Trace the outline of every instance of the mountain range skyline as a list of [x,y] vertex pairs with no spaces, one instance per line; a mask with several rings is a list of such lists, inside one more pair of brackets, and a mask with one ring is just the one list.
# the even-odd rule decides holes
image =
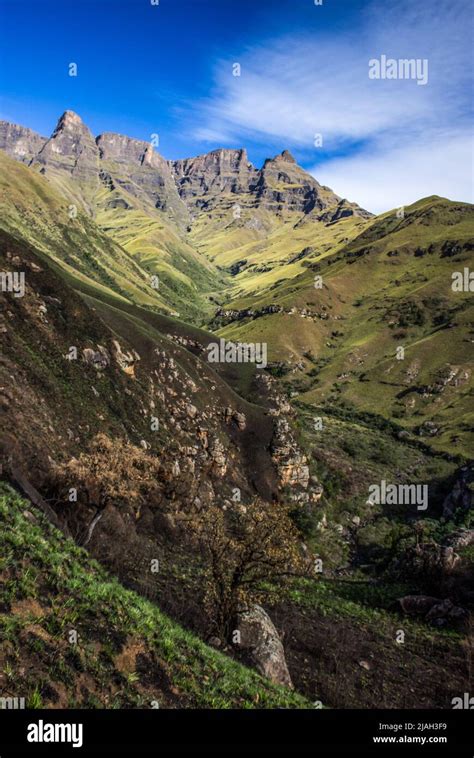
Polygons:
[[[80,197],[86,208],[92,209],[88,202],[101,184],[114,183],[139,198],[143,194],[157,208],[168,214],[180,226],[188,225],[194,220],[193,208],[200,210],[222,201],[227,205],[234,197],[234,207],[230,209],[236,221],[240,216],[239,198],[249,192],[256,204],[274,210],[301,211],[304,215],[333,208],[332,214],[324,213],[324,221],[336,220],[346,215],[354,215],[369,218],[371,214],[345,198],[341,198],[302,169],[288,150],[266,159],[259,169],[249,161],[246,149],[217,148],[201,155],[178,160],[166,160],[151,143],[113,132],[106,132],[95,136],[77,113],[67,109],[58,119],[56,126],[48,138],[27,127],[0,120],[0,148],[13,157],[47,174],[57,171],[89,186]],[[124,180],[117,173],[117,164],[132,167],[128,180]],[[139,177],[132,174],[140,165],[145,170]],[[108,175],[107,168],[112,161],[115,173]],[[101,164],[106,166],[105,172],[99,168]],[[148,173],[148,179],[143,180],[144,172]]]
[[[151,3],[62,4],[60,8],[46,0],[41,5],[4,2],[0,13],[5,35],[0,61],[0,119],[27,125],[40,133],[51,133],[57,114],[67,107],[82,115],[95,134],[113,130],[146,141],[158,133],[161,153],[168,159],[183,159],[221,147],[235,149],[245,146],[254,165],[261,165],[267,156],[289,149],[303,168],[341,196],[354,197],[371,212],[379,213],[434,193],[454,200],[473,201],[472,176],[465,158],[471,146],[472,89],[472,60],[466,14],[472,18],[472,5],[464,0],[418,3],[416,8],[406,0],[389,12],[372,0],[326,2],[318,6],[305,0],[252,3],[242,0],[236,10],[232,3],[222,3],[216,8],[206,0]],[[423,88],[413,80],[369,79],[369,60],[382,57],[428,61],[430,78]],[[13,44],[14,35],[9,33],[25,12],[31,22],[20,40]],[[34,28],[42,28],[42,54],[36,56]],[[77,67],[77,76],[69,76],[71,63]],[[48,92],[43,88],[46,81],[53,83]]]
[[[201,157],[222,151],[226,153],[243,153],[247,162],[257,169],[261,169],[264,165],[266,161],[284,155],[292,162],[297,162],[289,149],[284,148],[279,154],[268,155],[256,164],[249,160],[247,148],[244,146],[235,148],[221,147],[216,147],[201,153],[191,155],[191,154],[178,158],[165,158],[168,163],[172,163],[180,161],[184,162],[190,159]],[[16,127],[24,132],[30,132],[33,140],[41,147],[52,137],[63,120],[68,118],[75,119],[85,125],[86,121],[80,114],[69,108],[66,108],[59,117],[54,128],[50,131],[49,136],[40,133],[25,124],[14,122],[4,119],[0,120],[0,124],[12,127]],[[96,142],[107,135],[112,134],[142,145],[148,145],[151,151],[159,155],[164,158],[160,151],[153,143],[153,134],[150,141],[144,140],[131,134],[113,131],[104,131],[93,135]]]

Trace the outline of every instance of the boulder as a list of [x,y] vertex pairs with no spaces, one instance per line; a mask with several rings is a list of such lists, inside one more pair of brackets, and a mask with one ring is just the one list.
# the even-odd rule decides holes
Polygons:
[[442,626],[448,621],[454,622],[457,621],[463,621],[467,616],[467,611],[459,606],[454,605],[448,597],[432,607],[425,617],[425,620],[438,626]]
[[122,371],[130,376],[135,377],[135,368],[136,362],[140,360],[140,357],[136,351],[123,351],[118,341],[113,340],[113,344],[115,353],[114,356],[117,363]]
[[193,419],[197,416],[198,410],[196,406],[192,404],[188,404],[186,407],[186,413],[189,418]]
[[275,627],[269,616],[260,605],[255,604],[248,610],[238,614],[237,621],[237,627],[240,632],[240,646],[248,652],[251,660],[258,672],[276,684],[282,685],[293,688],[284,653],[284,649]]
[[245,414],[235,411],[232,416],[232,418],[235,423],[240,431],[244,431],[246,428],[246,418]]
[[102,346],[98,345],[96,350],[89,348],[82,349],[82,354],[84,362],[98,370],[103,370],[110,365],[110,357],[108,351]]
[[464,548],[469,546],[474,543],[474,529],[467,529],[463,528],[456,531],[450,535],[446,542],[451,547],[455,550]]
[[404,613],[411,615],[426,615],[434,606],[440,602],[440,599],[430,596],[420,595],[418,596],[410,595],[399,599],[398,601]]
[[213,436],[209,442],[208,453],[212,463],[212,469],[215,474],[221,477],[225,475],[227,468],[227,460],[225,454],[225,450],[224,446],[216,436]]

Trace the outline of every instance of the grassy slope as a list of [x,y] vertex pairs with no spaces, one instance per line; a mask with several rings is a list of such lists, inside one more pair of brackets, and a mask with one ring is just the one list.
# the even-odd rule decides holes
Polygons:
[[[209,293],[218,292],[225,284],[225,279],[208,259],[200,255],[172,226],[165,216],[150,205],[142,204],[120,189],[120,196],[126,197],[128,208],[110,207],[110,194],[103,188],[96,198],[96,207],[95,220],[100,228],[131,255],[148,274],[159,276],[159,295],[163,309],[174,315],[202,324],[213,310],[208,298]],[[113,196],[119,191],[114,190]]]
[[[134,344],[136,343],[136,334],[140,332],[158,344],[165,347],[169,350],[171,346],[175,349],[175,343],[169,341],[168,337],[182,338],[195,341],[205,348],[210,342],[215,342],[216,338],[212,333],[165,315],[152,312],[132,304],[116,302],[105,296],[97,297],[83,290],[82,295],[86,303],[97,310],[102,320],[110,326],[112,330]],[[245,400],[250,399],[251,404],[259,400],[251,397],[251,387],[256,371],[254,364],[208,364],[205,352],[198,354],[206,368],[207,381],[219,382],[220,389],[230,402],[236,400],[235,393]],[[248,412],[251,407],[247,402]],[[187,351],[181,351],[183,356]]]
[[[0,618],[0,677],[2,697],[26,696],[29,707],[150,707],[154,699],[163,707],[262,708],[285,707],[296,708],[309,707],[310,703],[298,695],[275,686],[211,648],[167,618],[156,606],[123,587],[71,541],[66,539],[38,512],[6,485],[0,484],[0,520],[2,611]],[[78,631],[79,639],[76,645],[69,643],[69,631]]]
[[[352,217],[327,226],[319,222],[300,224],[301,214],[287,213],[276,218],[266,210],[254,209],[243,212],[240,219],[232,218],[232,206],[229,206],[227,214],[215,220],[204,214],[198,218],[191,231],[190,238],[197,248],[220,267],[227,270],[239,261],[246,261],[240,271],[229,283],[225,299],[235,301],[235,307],[246,307],[258,304],[262,293],[282,279],[291,279],[304,271],[304,264],[336,251],[362,230],[368,222],[362,218]],[[311,248],[300,261],[290,262],[306,248]],[[249,299],[240,305],[237,301]]]
[[40,175],[0,152],[0,215],[2,228],[16,237],[28,241],[59,265],[69,280],[84,284],[96,290],[151,306],[159,304],[156,292],[150,286],[149,277],[122,248],[101,232],[88,215],[79,208],[75,218],[69,217],[69,203]]
[[[341,399],[362,409],[374,411],[386,417],[399,419],[402,425],[412,430],[426,420],[433,420],[442,430],[431,442],[436,447],[466,454],[472,442],[473,417],[470,408],[473,363],[469,333],[472,328],[472,294],[468,292],[454,293],[451,288],[451,273],[469,265],[468,247],[474,237],[472,206],[436,198],[427,198],[405,209],[405,220],[396,219],[395,214],[386,214],[368,222],[364,232],[336,252],[324,256],[311,264],[312,269],[268,289],[261,283],[263,290],[254,297],[237,298],[228,305],[234,308],[277,304],[286,308],[308,309],[318,315],[312,320],[298,314],[279,313],[252,320],[234,322],[222,328],[219,333],[232,340],[267,341],[270,360],[297,362],[304,353],[312,353],[312,360],[305,360],[305,371],[290,375],[291,382],[307,402],[336,401]],[[458,370],[459,379],[434,396],[422,395],[419,390],[436,382],[450,367]],[[460,248],[452,255],[442,255],[442,246],[447,242]],[[405,347],[405,360],[396,361],[395,352],[399,344]],[[315,274],[323,276],[323,289],[314,288]],[[252,285],[257,292],[258,280]]]
[[[180,239],[167,222],[151,209],[126,210],[119,208],[112,211],[100,208],[93,221],[77,202],[77,216],[70,219],[69,208],[73,198],[67,195],[62,184],[56,182],[54,186],[38,173],[15,161],[0,151],[0,215],[2,228],[19,238],[26,239],[47,255],[61,267],[69,282],[78,289],[86,289],[99,295],[126,300],[172,314],[178,309],[182,316],[201,322],[211,309],[205,294],[222,286],[222,279],[211,264]],[[151,275],[159,275],[159,289],[151,287]]]
[[[469,640],[453,632],[441,632],[373,607],[370,602],[361,601],[364,588],[353,582],[334,583],[321,581],[294,591],[291,602],[281,609],[273,609],[273,616],[285,635],[285,650],[295,686],[310,699],[318,697],[327,705],[338,708],[451,708],[451,699],[469,688],[470,654]],[[373,590],[377,605],[385,589],[384,601],[391,589],[394,596],[397,588],[368,587]],[[397,644],[399,629],[405,632],[404,644]],[[403,586],[397,589],[403,594]]]
[[[303,447],[308,453],[310,470],[324,486],[323,496],[312,513],[300,518],[308,547],[323,560],[323,571],[319,578],[295,582],[284,605],[272,609],[272,616],[285,636],[285,652],[295,686],[311,699],[319,697],[331,708],[450,708],[452,697],[469,686],[470,656],[470,634],[450,628],[437,628],[399,613],[397,599],[409,594],[436,594],[436,588],[421,587],[414,577],[386,573],[385,568],[393,559],[395,545],[400,537],[413,539],[413,525],[417,515],[408,507],[367,506],[366,502],[369,485],[382,479],[395,482],[430,482],[430,505],[422,520],[427,534],[439,541],[461,526],[469,527],[469,513],[458,514],[458,523],[438,521],[442,499],[449,489],[448,479],[456,469],[456,464],[417,448],[398,437],[388,424],[355,414],[339,412],[331,406],[317,407],[297,403],[297,431]],[[460,551],[468,587],[470,547]],[[314,417],[322,417],[323,429],[314,430]],[[405,634],[404,644],[396,643],[397,633],[401,628]]]
[[[463,262],[454,257],[439,261],[437,255],[413,258],[413,247],[417,244],[424,246],[429,242],[443,242],[450,237],[454,240],[467,239],[470,233],[469,222],[456,220],[453,204],[438,200],[428,200],[417,204],[407,211],[415,216],[413,227],[400,225],[399,229],[393,228],[394,220],[389,215],[367,225],[366,236],[355,240],[345,252],[341,243],[338,247],[339,256],[331,257],[334,250],[330,247],[319,256],[316,252],[309,255],[313,264],[318,259],[330,259],[328,266],[322,269],[326,287],[321,292],[313,289],[313,272],[302,269],[297,276],[280,284],[273,290],[265,290],[263,279],[256,278],[249,289],[259,290],[261,282],[263,291],[258,294],[258,304],[275,302],[293,307],[306,307],[310,301],[311,307],[318,308],[324,303],[333,315],[341,316],[341,320],[334,322],[319,321],[313,322],[296,315],[280,314],[263,318],[247,324],[228,327],[222,331],[233,338],[262,339],[268,340],[271,356],[275,360],[290,356],[297,358],[308,348],[319,353],[315,360],[310,360],[307,365],[310,370],[317,369],[319,382],[303,398],[309,402],[335,401],[341,393],[344,399],[390,416],[391,410],[384,405],[391,390],[381,381],[370,377],[370,394],[366,382],[348,383],[339,390],[337,375],[344,367],[344,363],[349,351],[368,348],[368,356],[373,356],[373,372],[377,371],[383,351],[393,344],[391,334],[386,325],[378,321],[378,310],[385,308],[392,298],[400,301],[410,297],[418,297],[418,291],[428,290],[428,295],[445,291],[447,298],[451,297],[446,281],[446,274],[453,265],[462,268]],[[166,683],[160,695],[165,704],[210,704],[214,707],[237,702],[228,700],[220,693],[211,692],[209,697],[218,699],[205,701],[193,689],[190,694],[182,684],[172,665],[182,666],[184,671],[183,677],[187,678],[186,661],[191,652],[199,649],[208,650],[204,645],[194,640],[195,647],[184,647],[183,661],[165,658],[164,649],[168,650],[169,643],[165,643],[164,648],[153,648],[156,642],[152,634],[147,633],[160,617],[164,636],[171,635],[170,629],[180,630],[170,622],[164,626],[164,618],[154,607],[130,593],[126,593],[118,584],[104,580],[105,584],[113,589],[101,590],[100,600],[110,604],[116,616],[126,616],[124,626],[117,631],[117,639],[106,642],[110,649],[94,651],[97,644],[97,639],[79,657],[80,661],[70,665],[78,667],[90,659],[90,667],[78,672],[83,676],[77,688],[77,679],[71,682],[73,702],[114,705],[149,703],[155,697],[152,685],[141,679],[141,672],[130,668],[130,658],[138,648],[146,659],[146,667],[160,672],[157,679]],[[33,213],[28,219],[29,231],[34,230],[31,239],[43,247],[45,259],[49,252],[48,245],[52,245],[54,268],[71,281],[76,288],[87,294],[86,301],[98,309],[102,317],[119,335],[124,336],[135,344],[142,336],[160,343],[159,333],[171,333],[194,338],[204,344],[210,338],[209,334],[178,321],[146,310],[123,299],[112,288],[96,283],[100,278],[92,267],[83,274],[77,274],[75,266],[71,267],[61,259],[60,250],[54,239],[54,233],[59,240],[62,229],[50,230],[51,209],[62,212],[60,207],[51,205],[51,196],[42,179],[38,176],[37,195],[45,193],[46,209],[41,211],[36,219]],[[39,601],[33,596],[26,595],[18,597],[18,602],[27,601],[16,607],[10,622],[22,640],[32,645],[36,657],[32,655],[32,668],[38,668],[38,659],[42,661],[41,675],[37,672],[28,691],[32,704],[39,701],[40,685],[44,687],[45,697],[55,698],[41,682],[46,681],[50,675],[47,658],[60,640],[54,620],[57,611],[46,606],[39,586],[38,593]],[[357,424],[350,424],[342,431],[338,422],[328,421],[327,428],[331,440],[338,439],[333,451],[329,450],[326,441],[322,447],[318,439],[315,446],[334,455],[335,470],[341,474],[341,446],[355,437],[360,441],[359,447],[372,447],[375,455],[383,445],[382,435],[373,434],[371,429]],[[360,458],[353,450],[348,452],[348,459],[345,463],[361,469],[376,479],[386,473],[392,454],[396,452],[401,457],[394,457],[393,462],[403,467],[413,464],[413,451],[405,449],[406,457],[401,454],[402,445],[395,451],[389,447],[376,462],[372,470],[366,466],[367,462],[364,457]],[[328,514],[334,526],[337,520],[343,523],[345,511],[361,513],[362,492],[355,491],[352,498],[343,503],[338,500],[336,492],[332,498],[333,510]],[[436,339],[438,335],[449,335],[446,346],[449,360],[458,355],[454,350],[459,341],[463,341],[469,323],[462,310],[456,316],[463,331],[457,332],[452,330],[433,333]],[[26,631],[26,637],[22,637],[26,610],[33,608],[33,627],[42,626],[36,622],[43,617],[44,607],[48,612],[49,626],[39,633],[40,643],[34,636],[32,641],[29,636],[31,629]],[[325,538],[325,544],[321,545],[329,554],[332,550],[336,565],[339,558],[344,558],[343,547],[333,529]],[[327,595],[322,585],[304,597],[312,604],[328,613]],[[326,491],[335,478],[327,459],[319,462],[315,472],[324,483]],[[137,642],[136,611],[129,613],[120,609],[126,606],[125,596],[134,600],[141,616],[148,621],[139,629],[138,636],[143,635],[144,649],[141,637]],[[428,349],[422,363],[422,372],[427,367],[432,373],[437,368],[440,354],[438,350]],[[417,327],[413,331],[412,344],[416,348],[432,339],[432,334],[423,334],[423,329]],[[436,466],[430,471],[423,469],[430,466],[429,462],[420,462],[419,477],[427,473],[432,477],[444,475],[449,472]],[[63,605],[66,593],[78,585],[70,585],[66,576],[58,591],[57,607]],[[251,373],[248,377],[242,375],[239,371],[232,384],[245,394],[244,389],[250,386]],[[336,617],[345,602],[337,593],[331,593],[330,606]],[[366,543],[378,546],[384,537],[383,529],[378,533],[372,533],[366,530]],[[52,585],[59,582],[59,569],[53,553],[50,564],[45,563],[47,570],[51,570],[53,577]],[[344,606],[347,616],[356,617],[360,614],[365,614],[365,610],[351,602]],[[353,259],[344,257],[346,252],[355,253],[371,244],[371,255]],[[70,648],[65,643],[60,655],[60,668],[68,667]],[[63,689],[58,678],[56,695],[67,705],[69,695],[67,688]],[[93,599],[94,585],[91,579],[91,589],[83,605],[78,606],[80,615]],[[115,660],[106,664],[103,652],[114,659],[120,656],[120,666],[126,665],[125,676],[115,664]],[[204,663],[200,663],[196,672],[196,681],[209,675]],[[254,296],[233,303],[241,307],[255,304]],[[107,625],[113,623],[110,619],[99,618],[104,622],[99,636],[106,637]],[[63,625],[75,623],[75,628],[80,628],[78,620],[67,615]],[[20,536],[23,528],[31,529],[31,522],[17,522]],[[459,425],[459,419],[450,407],[445,414],[451,414],[453,424]],[[426,227],[426,213],[431,214],[434,205],[435,217],[431,219],[429,228]],[[361,291],[367,299],[359,305],[353,305]],[[7,651],[14,656],[15,640],[10,640]],[[89,228],[85,226],[79,240],[83,245]],[[380,617],[371,616],[366,619],[368,623],[379,623]],[[294,264],[283,268],[286,276],[292,274]],[[331,359],[327,366],[317,364],[321,357]],[[345,333],[341,336],[333,338],[330,332],[336,329]],[[22,586],[22,578],[19,571],[13,582]],[[400,256],[387,259],[387,252],[397,251]],[[396,284],[392,277],[392,266],[401,283]],[[104,690],[104,682],[113,682],[108,691]],[[5,667],[7,671],[11,671],[12,662],[8,660]],[[238,707],[246,706],[247,700],[237,701]],[[250,704],[256,703],[257,694],[253,692]],[[182,639],[194,639],[181,631]],[[26,565],[28,583],[35,570],[29,573]],[[91,225],[90,229],[92,236],[98,232]],[[86,680],[86,694],[80,689]],[[461,400],[456,402],[467,402],[467,393]],[[148,615],[151,608],[158,617]],[[22,202],[19,193],[14,202]],[[336,384],[336,392],[327,393]],[[86,553],[77,552],[85,560]],[[218,655],[212,651],[208,651],[211,657]],[[178,690],[177,694],[170,690],[171,686]],[[108,700],[100,701],[104,693]],[[348,265],[349,260],[355,260],[354,264]],[[303,244],[303,240],[298,240],[298,246]],[[75,566],[75,556],[70,559]],[[23,227],[19,227],[19,232],[24,233]],[[334,346],[328,349],[328,341]],[[61,552],[61,564],[65,560]],[[34,601],[38,602],[38,606],[30,604]],[[43,657],[43,645],[47,651]],[[461,360],[464,353],[458,352]],[[74,576],[77,569],[71,568]],[[284,253],[283,242],[280,253]],[[52,645],[49,649],[43,643]],[[227,665],[234,666],[225,659]],[[118,683],[113,683],[116,675]],[[423,280],[426,271],[427,281]],[[461,293],[460,298],[468,297]],[[455,400],[450,398],[448,405]],[[271,280],[273,286],[276,277]],[[94,607],[98,610],[98,601]],[[165,669],[166,677],[161,673]],[[52,635],[53,640],[45,635]],[[233,680],[229,690],[234,686]],[[125,257],[128,266],[130,261]],[[326,467],[330,471],[325,474]],[[93,565],[86,561],[87,566]],[[27,616],[28,623],[32,620]],[[158,660],[157,666],[152,665]],[[259,704],[264,704],[261,698]]]
[[[108,431],[114,436],[126,433],[138,444],[143,438],[153,445],[162,444],[168,449],[170,438],[162,439],[170,409],[158,395],[154,396],[155,412],[163,419],[159,435],[151,431],[146,409],[151,413],[150,376],[154,376],[162,361],[155,351],[158,347],[175,360],[179,383],[190,377],[200,389],[194,400],[198,408],[213,415],[228,406],[239,409],[247,416],[247,429],[242,452],[248,463],[248,476],[259,482],[267,476],[269,460],[268,444],[271,433],[271,421],[255,397],[245,401],[255,369],[253,365],[223,366],[223,371],[216,372],[199,350],[188,350],[170,339],[168,335],[195,340],[204,347],[213,336],[182,322],[100,293],[100,298],[93,288],[78,295],[64,285],[64,270],[27,243],[17,241],[10,235],[0,230],[0,259],[8,269],[6,251],[21,261],[21,267],[27,269],[27,290],[25,298],[10,298],[7,322],[1,320],[4,358],[0,363],[0,376],[5,387],[7,414],[4,431],[10,430],[20,448],[28,448],[28,456],[37,461],[49,455],[59,455],[58,447],[70,455],[76,453],[79,437],[82,445],[99,429]],[[136,349],[140,356],[135,379],[131,380],[112,362],[111,369],[99,378],[82,360],[70,362],[63,359],[71,345],[77,346],[80,355],[82,348],[103,345],[113,354],[112,338],[117,339],[124,350]],[[44,306],[43,296],[50,299],[45,320],[38,310]],[[169,372],[166,385],[174,387],[174,380]],[[71,441],[71,429],[77,430],[75,441]]]

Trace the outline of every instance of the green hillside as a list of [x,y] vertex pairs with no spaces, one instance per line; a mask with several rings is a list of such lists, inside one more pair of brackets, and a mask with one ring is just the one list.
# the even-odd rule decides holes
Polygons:
[[233,219],[231,200],[229,199],[228,213],[222,218],[200,216],[191,229],[190,238],[203,254],[231,275],[225,295],[226,302],[251,302],[255,305],[259,303],[263,293],[284,279],[292,279],[306,270],[308,264],[338,250],[370,223],[365,219],[353,216],[335,223],[326,225],[317,221],[301,223],[301,214],[286,212],[277,217],[262,209],[243,211],[240,218]]
[[[395,419],[409,430],[416,431],[428,420],[437,430],[429,442],[438,448],[467,454],[473,441],[472,390],[473,357],[472,353],[473,295],[469,292],[453,292],[451,275],[469,265],[474,247],[472,206],[437,198],[427,198],[405,209],[405,217],[399,220],[393,212],[365,222],[366,228],[350,242],[301,264],[307,271],[295,275],[288,266],[278,270],[282,280],[269,286],[266,273],[255,277],[251,286],[255,296],[238,297],[225,304],[224,309],[237,310],[253,309],[257,316],[221,320],[219,334],[233,340],[267,341],[271,361],[286,364],[285,377],[289,390],[296,392],[307,402],[347,403]],[[260,315],[267,306],[277,306],[280,312]],[[404,348],[404,358],[397,361],[396,352],[399,346]]]
[[201,256],[164,215],[146,203],[139,204],[136,199],[126,195],[124,191],[119,194],[122,199],[126,198],[127,208],[111,203],[109,191],[101,190],[96,197],[96,207],[94,218],[99,228],[129,253],[131,257],[149,277],[154,276],[158,277],[159,287],[158,295],[162,311],[201,324],[208,320],[213,308],[208,295],[220,291],[226,284],[226,278],[205,257]]
[[[35,171],[13,160],[0,151],[0,226],[18,239],[27,240],[61,267],[68,281],[76,288],[116,299],[130,301],[165,313],[176,314],[202,322],[211,308],[203,294],[219,286],[219,277],[208,262],[198,260],[197,254],[172,231],[166,222],[139,210],[133,211],[125,218],[121,209],[114,213],[111,220],[105,210],[98,216],[108,232],[103,231],[79,203],[75,206],[71,199],[59,193],[61,186],[56,180],[52,183]],[[156,275],[159,281],[151,280]]]

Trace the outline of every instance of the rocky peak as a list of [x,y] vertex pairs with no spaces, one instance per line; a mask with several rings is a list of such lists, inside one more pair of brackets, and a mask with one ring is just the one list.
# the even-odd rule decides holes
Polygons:
[[301,171],[304,171],[297,164],[295,159],[291,153],[287,150],[283,150],[280,154],[277,155],[272,158],[267,158],[264,162],[262,167],[262,171],[270,167],[281,166],[282,163],[293,164]]
[[333,193],[327,193],[323,196],[321,185],[308,173],[298,165],[290,152],[285,149],[282,153],[265,161],[261,170],[257,188],[258,204],[266,207],[269,211],[278,213],[284,210],[307,214],[316,207],[320,210],[327,206],[336,204],[340,199]]
[[78,114],[70,110],[66,110],[59,119],[55,128],[51,136],[40,153],[50,153],[79,156],[86,149],[96,155],[98,154],[94,138],[90,130],[84,123]]
[[258,177],[258,172],[248,159],[247,151],[243,149],[217,149],[203,155],[192,158],[170,162],[171,169],[178,187],[178,191],[184,200],[199,206],[203,203],[199,198],[206,194],[206,202],[213,202],[217,196],[223,193],[233,193],[240,194],[248,192]]
[[279,156],[277,156],[277,159],[296,164],[296,161],[292,154],[287,150],[285,148]]
[[89,131],[78,114],[71,110],[66,110],[59,119],[56,126],[52,136],[63,129],[72,130],[80,130],[84,129]]
[[79,116],[72,111],[66,110],[60,118],[51,136],[38,153],[32,164],[40,166],[43,173],[50,173],[65,172],[69,174],[81,184],[87,184],[93,187],[98,185],[98,166],[99,152],[92,134]]
[[284,162],[293,164],[297,165],[294,157],[289,151],[285,149],[281,153],[277,155],[273,158],[269,158],[265,160],[263,168],[278,163]]

